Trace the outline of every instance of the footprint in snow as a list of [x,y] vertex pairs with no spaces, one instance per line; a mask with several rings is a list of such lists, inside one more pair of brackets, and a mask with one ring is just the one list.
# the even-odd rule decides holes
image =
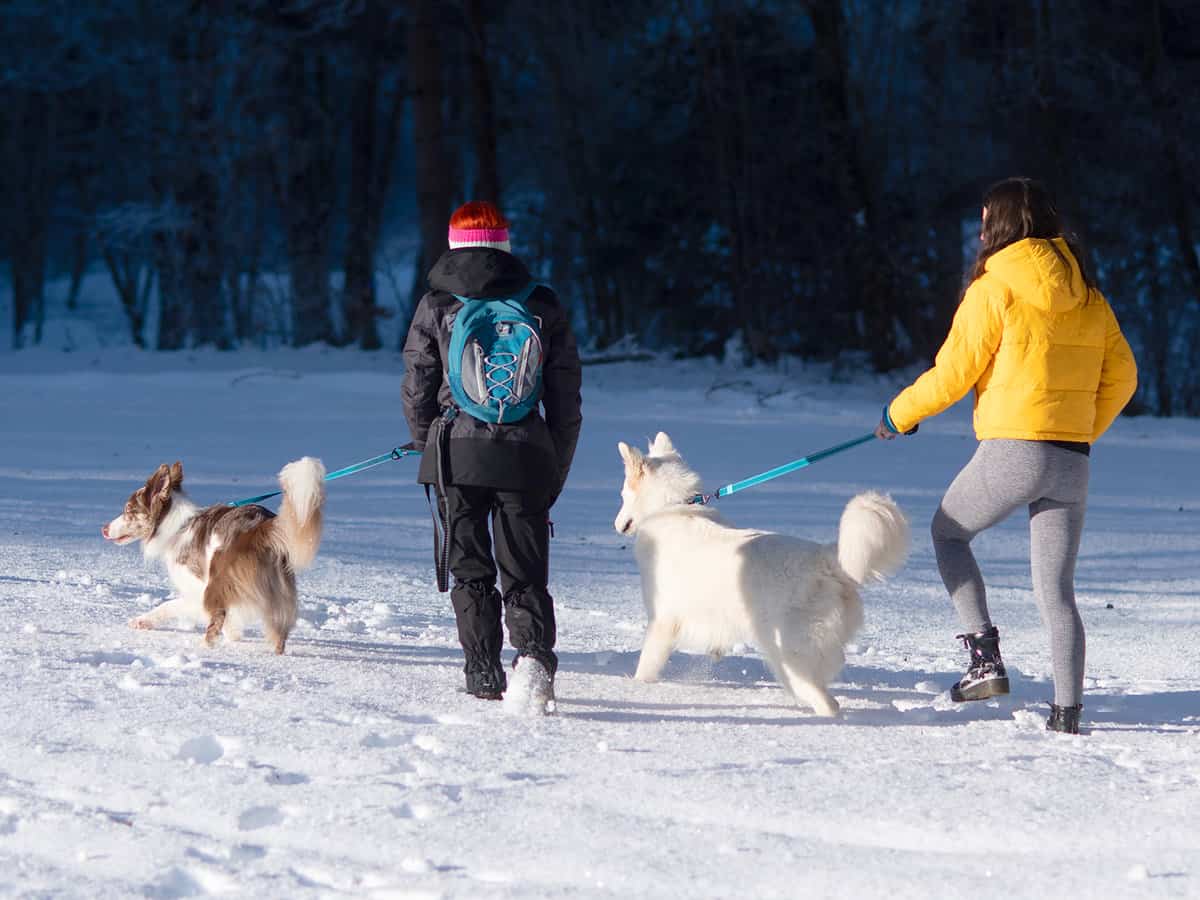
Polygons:
[[155,662],[150,658],[127,652],[117,651],[97,651],[83,654],[75,658],[75,662],[88,664],[99,667],[108,665],[117,666],[154,667]]
[[360,745],[365,748],[378,749],[393,748],[406,745],[410,742],[406,736],[396,735],[384,735],[374,732],[370,732],[361,740]]
[[256,830],[280,825],[286,820],[286,816],[280,808],[273,806],[255,806],[247,809],[238,816],[238,829],[244,831]]
[[434,755],[441,755],[445,753],[446,748],[442,741],[432,734],[419,734],[412,739],[412,744],[418,748]]
[[19,826],[19,818],[18,814],[21,805],[15,798],[5,797],[0,797],[0,835],[14,834]]
[[167,871],[161,879],[146,887],[146,896],[157,898],[179,898],[228,893],[236,888],[237,884],[232,877],[220,871],[197,865],[185,867],[175,867]]
[[307,775],[297,772],[289,772],[277,770],[269,767],[265,779],[267,783],[276,785],[289,786],[300,785],[309,783],[311,779]]
[[203,735],[186,740],[181,746],[177,754],[177,758],[197,764],[207,765],[214,763],[225,755],[226,748],[220,739],[212,735]]
[[397,806],[390,807],[389,811],[397,818],[405,819],[422,820],[432,817],[435,813],[434,808],[428,804],[420,803],[403,803]]
[[261,859],[267,855],[267,851],[265,847],[254,844],[241,844],[230,848],[229,855],[230,862],[248,862]]
[[480,871],[471,872],[469,876],[477,881],[489,884],[505,884],[515,881],[514,877],[509,873],[492,870],[478,870]]

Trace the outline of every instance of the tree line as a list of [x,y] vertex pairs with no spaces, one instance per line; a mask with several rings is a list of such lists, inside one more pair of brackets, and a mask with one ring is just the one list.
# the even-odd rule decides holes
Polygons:
[[798,354],[882,371],[931,357],[960,298],[983,188],[1002,176],[1028,173],[1047,182],[1088,249],[1089,261],[1134,343],[1142,372],[1138,406],[1160,414],[1200,414],[1200,267],[1196,219],[1200,68],[1200,10],[1185,0],[232,0],[8,0],[0,4],[0,246],[7,263],[15,342],[37,342],[48,277],[67,275],[75,297],[85,272],[103,266],[120,298],[134,342],[158,349],[274,343],[379,346],[381,248],[402,239],[415,268],[402,318],[444,244],[447,214],[467,198],[497,200],[513,219],[516,247],[574,308],[580,332],[597,349],[628,339],[686,354],[736,352],[753,361]]

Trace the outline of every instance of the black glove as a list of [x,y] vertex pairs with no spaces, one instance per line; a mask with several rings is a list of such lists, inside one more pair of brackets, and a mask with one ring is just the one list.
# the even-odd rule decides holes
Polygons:
[[[874,433],[877,438],[887,440],[892,440],[900,433],[893,423],[890,416],[888,407],[885,406],[879,423],[876,427]],[[918,432],[919,427],[919,423],[911,429],[903,433],[906,435],[912,435]]]

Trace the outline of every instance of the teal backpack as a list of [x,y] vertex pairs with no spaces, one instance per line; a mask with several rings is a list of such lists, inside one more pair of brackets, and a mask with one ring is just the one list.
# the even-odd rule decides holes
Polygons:
[[451,328],[448,356],[448,379],[452,397],[459,408],[482,421],[495,424],[512,423],[520,420],[536,408],[541,398],[543,351],[540,317],[532,315],[525,302],[540,284],[533,282],[513,297],[479,299],[453,295],[462,303]]

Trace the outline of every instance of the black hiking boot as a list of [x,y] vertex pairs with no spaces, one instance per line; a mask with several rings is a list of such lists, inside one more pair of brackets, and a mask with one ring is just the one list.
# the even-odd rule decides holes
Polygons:
[[468,663],[465,673],[467,692],[481,699],[494,700],[500,700],[507,687],[506,675],[499,660],[494,663]]
[[999,649],[999,636],[997,627],[992,626],[983,632],[976,634],[957,635],[971,654],[971,663],[966,673],[951,689],[951,699],[956,702],[977,701],[1009,693],[1009,682]]
[[1046,725],[1046,730],[1056,732],[1070,734],[1079,734],[1080,715],[1082,708],[1081,704],[1065,707],[1051,704],[1051,710]]

